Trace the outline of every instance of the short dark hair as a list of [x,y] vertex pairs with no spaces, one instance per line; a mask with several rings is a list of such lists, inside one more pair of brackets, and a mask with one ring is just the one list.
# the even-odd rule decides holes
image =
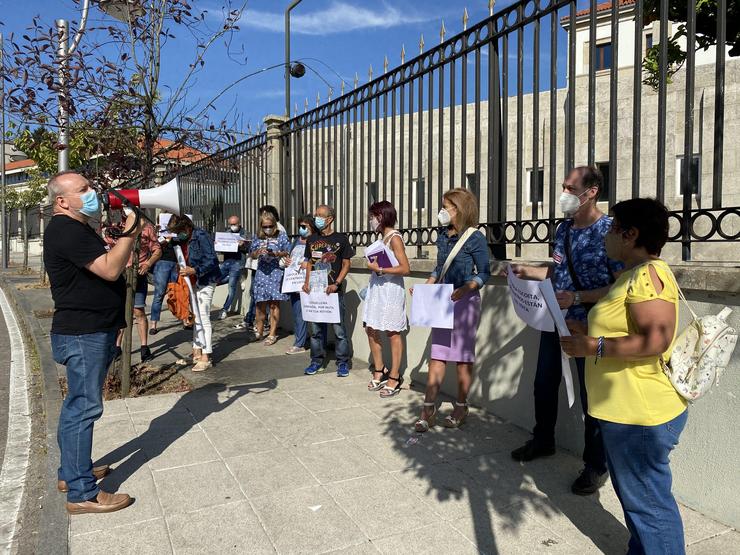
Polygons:
[[614,219],[615,227],[624,231],[635,229],[639,232],[634,247],[644,247],[648,254],[659,255],[667,241],[669,232],[669,213],[667,209],[660,201],[650,198],[636,198],[617,203],[610,209]]
[[297,221],[299,225],[304,224],[308,224],[311,229],[311,233],[315,233],[316,229],[315,223],[313,215],[309,214],[301,215]]
[[397,212],[394,206],[388,201],[383,200],[383,201],[376,202],[370,206],[369,213],[377,217],[382,228],[393,227],[397,224]]
[[596,187],[600,193],[601,192],[604,184],[603,175],[597,166],[591,165],[587,166],[580,166],[573,168],[572,172],[577,172],[585,189]]
[[167,230],[171,233],[177,234],[181,232],[188,232],[194,228],[193,223],[191,219],[185,215],[173,215],[170,219],[167,226]]
[[275,219],[276,222],[279,222],[280,220],[278,211],[276,207],[272,205],[265,205],[259,208],[259,214],[266,212],[270,213]]

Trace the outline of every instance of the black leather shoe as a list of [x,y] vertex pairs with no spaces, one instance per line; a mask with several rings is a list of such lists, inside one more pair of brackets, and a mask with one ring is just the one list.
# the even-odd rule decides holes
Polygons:
[[593,469],[586,467],[582,471],[578,478],[573,483],[571,489],[572,493],[583,496],[592,494],[605,484],[608,476],[608,472],[600,473]]
[[533,440],[529,440],[523,446],[512,451],[511,455],[514,460],[525,462],[533,460],[537,458],[555,455],[556,450],[554,446],[543,446],[538,444]]
[[141,359],[141,363],[144,363],[154,358],[149,347],[147,346],[141,346],[141,352],[140,350]]

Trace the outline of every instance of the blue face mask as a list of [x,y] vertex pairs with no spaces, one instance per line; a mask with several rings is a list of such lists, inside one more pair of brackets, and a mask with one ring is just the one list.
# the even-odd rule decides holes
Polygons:
[[305,238],[309,236],[310,235],[310,231],[307,227],[301,226],[299,229],[299,233],[301,237]]
[[177,234],[177,238],[178,242],[184,243],[188,241],[189,238],[188,233],[184,232],[181,232]]
[[86,216],[93,218],[99,217],[102,211],[100,201],[96,191],[91,189],[80,196],[82,203],[82,208],[80,209],[80,213]]
[[317,230],[321,231],[322,230],[326,227],[326,218],[316,216],[314,221],[316,226]]

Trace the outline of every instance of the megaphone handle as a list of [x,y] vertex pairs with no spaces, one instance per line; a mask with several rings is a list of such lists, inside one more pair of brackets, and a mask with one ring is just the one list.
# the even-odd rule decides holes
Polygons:
[[122,203],[122,205],[137,212],[138,214],[153,225],[156,225],[154,221],[147,216],[139,207],[132,205],[128,199],[122,195],[115,189],[109,189],[108,192],[112,194],[118,198]]

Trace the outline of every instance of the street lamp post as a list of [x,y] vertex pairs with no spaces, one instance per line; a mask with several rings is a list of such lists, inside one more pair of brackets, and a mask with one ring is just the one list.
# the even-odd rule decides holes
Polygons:
[[9,263],[9,242],[7,233],[8,227],[7,223],[6,200],[6,179],[5,156],[5,106],[4,67],[3,36],[0,32],[0,177],[2,198],[0,201],[0,224],[2,227],[2,270],[8,269]]
[[289,118],[290,116],[290,81],[292,73],[291,67],[290,48],[290,11],[297,6],[302,0],[292,0],[285,12],[285,116]]

